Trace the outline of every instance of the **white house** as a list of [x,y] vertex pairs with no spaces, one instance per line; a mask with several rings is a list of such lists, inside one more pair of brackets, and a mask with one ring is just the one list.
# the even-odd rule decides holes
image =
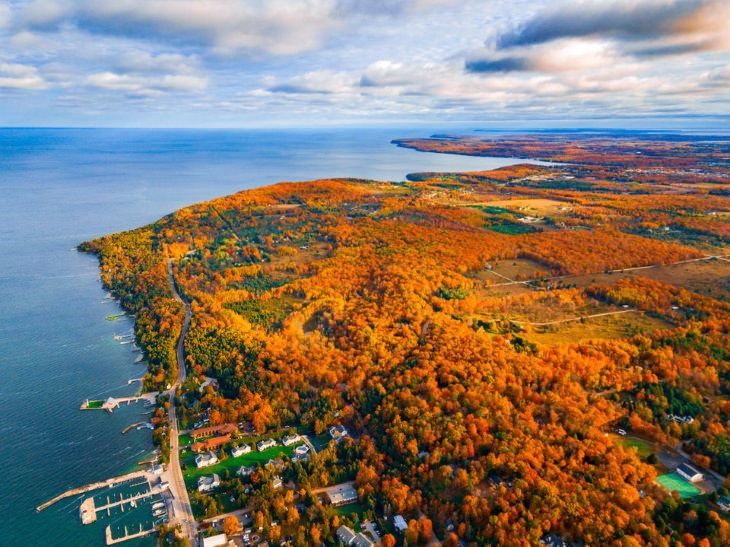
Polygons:
[[343,425],[338,425],[330,428],[329,433],[332,438],[337,441],[341,440],[343,438],[348,436],[348,433],[346,429]]
[[224,546],[228,545],[228,540],[226,534],[220,534],[204,538],[203,537],[202,547],[217,547]]
[[691,465],[686,463],[684,463],[677,467],[676,472],[679,475],[690,482],[697,482],[701,481],[705,478],[702,473]]
[[231,449],[231,453],[233,457],[237,457],[250,453],[252,450],[250,445],[245,444],[243,445],[234,447]]
[[260,452],[264,451],[274,446],[276,446],[277,442],[273,439],[265,439],[267,440],[262,440],[257,443],[257,450]]
[[395,515],[393,523],[395,528],[400,532],[404,532],[408,527],[408,526],[405,520],[402,515]]
[[282,444],[285,446],[289,446],[295,443],[300,441],[301,438],[297,433],[285,436],[284,436],[282,440]]
[[218,463],[218,458],[214,452],[206,452],[208,453],[199,454],[195,459],[196,466],[199,468],[210,466]]
[[301,446],[297,446],[294,450],[294,453],[301,456],[301,455],[305,455],[309,451],[309,447],[306,445],[299,445]]
[[201,476],[198,480],[198,491],[202,493],[208,493],[214,490],[220,486],[220,477],[216,474],[209,476]]
[[253,473],[255,472],[256,468],[255,466],[242,466],[240,467],[239,467],[236,473],[240,476],[249,476]]

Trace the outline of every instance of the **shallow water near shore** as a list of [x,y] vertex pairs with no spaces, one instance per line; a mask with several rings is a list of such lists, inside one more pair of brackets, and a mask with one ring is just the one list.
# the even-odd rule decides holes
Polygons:
[[[269,183],[330,177],[355,177],[402,181],[408,172],[484,170],[521,162],[509,159],[481,158],[423,153],[395,147],[389,140],[404,137],[424,137],[441,130],[437,127],[424,130],[385,129],[309,131],[116,130],[76,129],[0,129],[0,374],[0,429],[6,441],[0,455],[0,465],[6,472],[0,484],[0,511],[7,523],[0,537],[0,545],[103,546],[105,522],[82,527],[78,511],[83,496],[66,499],[39,514],[33,508],[65,490],[133,470],[137,462],[147,458],[153,449],[150,430],[120,432],[129,424],[142,421],[147,410],[141,403],[122,406],[112,413],[78,410],[83,399],[134,394],[140,385],[126,382],[144,375],[144,365],[136,362],[132,344],[122,345],[114,336],[131,332],[132,322],[127,316],[111,321],[104,318],[120,312],[116,302],[108,299],[100,283],[96,258],[78,253],[74,246],[87,239],[147,224],[182,206]],[[123,545],[154,545],[154,539],[148,538]],[[446,133],[467,133],[452,127]]]

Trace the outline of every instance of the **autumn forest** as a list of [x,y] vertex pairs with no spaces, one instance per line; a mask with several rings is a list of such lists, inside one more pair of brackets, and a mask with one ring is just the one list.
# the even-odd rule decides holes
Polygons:
[[[430,152],[521,158],[522,163],[492,171],[461,173],[412,173],[404,182],[343,179],[277,184],[183,208],[148,226],[96,239],[80,247],[99,256],[102,281],[136,318],[135,335],[149,365],[143,389],[162,392],[177,376],[175,350],[185,311],[169,289],[168,266],[193,315],[184,343],[187,381],[177,393],[181,430],[200,422],[243,424],[253,440],[295,429],[320,448],[303,462],[286,459],[283,469],[259,468],[247,478],[226,471],[216,494],[190,493],[199,518],[246,507],[268,541],[288,540],[291,545],[337,545],[336,531],[342,524],[358,531],[366,518],[378,524],[383,545],[535,545],[540,543],[613,546],[730,545],[730,520],[719,504],[727,493],[730,458],[730,143],[663,135],[568,134],[445,136],[395,141],[399,145]],[[685,498],[656,480],[684,460],[707,476],[697,496]],[[340,509],[316,494],[317,489],[354,480],[358,501]],[[154,435],[164,455],[168,449],[168,401],[156,409]],[[336,442],[327,432],[341,424],[350,435]],[[282,476],[284,488],[270,488],[273,474]],[[402,516],[407,528],[395,526],[395,515]],[[218,456],[228,458],[230,443]]]

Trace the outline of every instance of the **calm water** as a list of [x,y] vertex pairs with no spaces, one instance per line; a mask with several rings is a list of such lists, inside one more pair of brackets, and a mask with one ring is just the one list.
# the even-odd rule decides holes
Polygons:
[[[79,499],[68,499],[37,515],[33,508],[64,490],[129,471],[152,450],[149,430],[119,434],[126,425],[143,420],[141,404],[126,406],[110,414],[99,411],[82,412],[77,409],[84,398],[129,395],[136,390],[126,382],[145,373],[129,345],[120,345],[112,336],[131,331],[129,320],[105,321],[105,317],[118,309],[115,302],[105,302],[95,259],[72,250],[81,241],[149,223],[182,206],[245,189],[277,182],[340,176],[400,180],[411,171],[481,170],[511,164],[511,160],[427,154],[398,148],[388,143],[392,138],[425,136],[440,129],[416,130],[245,131],[0,129],[0,390],[0,432],[4,441],[0,456],[0,513],[5,523],[0,545],[103,546],[103,523],[83,527],[78,516]],[[147,539],[123,545],[154,545]]]

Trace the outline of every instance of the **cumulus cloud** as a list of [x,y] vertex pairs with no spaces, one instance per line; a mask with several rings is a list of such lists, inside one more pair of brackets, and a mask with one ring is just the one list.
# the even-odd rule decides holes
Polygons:
[[639,43],[633,50],[633,54],[650,56],[678,54],[709,49],[725,49],[730,47],[730,3],[724,0],[585,0],[576,2],[564,2],[540,12],[517,28],[504,33],[495,39],[496,48],[501,50],[517,47],[538,45],[560,39],[602,36],[629,43],[627,47],[631,50],[631,42]]
[[116,0],[112,1],[86,0],[37,0],[23,11],[24,23],[34,29],[50,29],[69,22],[91,33],[151,38],[177,44],[192,44],[225,54],[258,54],[287,55],[315,50],[323,46],[327,37],[344,28],[352,17],[380,15],[390,16],[420,12],[450,4],[456,4],[455,0],[267,0],[263,2],[259,0]]
[[46,82],[39,73],[37,67],[21,64],[0,62],[0,88],[5,88],[31,90],[37,90],[46,88]]

